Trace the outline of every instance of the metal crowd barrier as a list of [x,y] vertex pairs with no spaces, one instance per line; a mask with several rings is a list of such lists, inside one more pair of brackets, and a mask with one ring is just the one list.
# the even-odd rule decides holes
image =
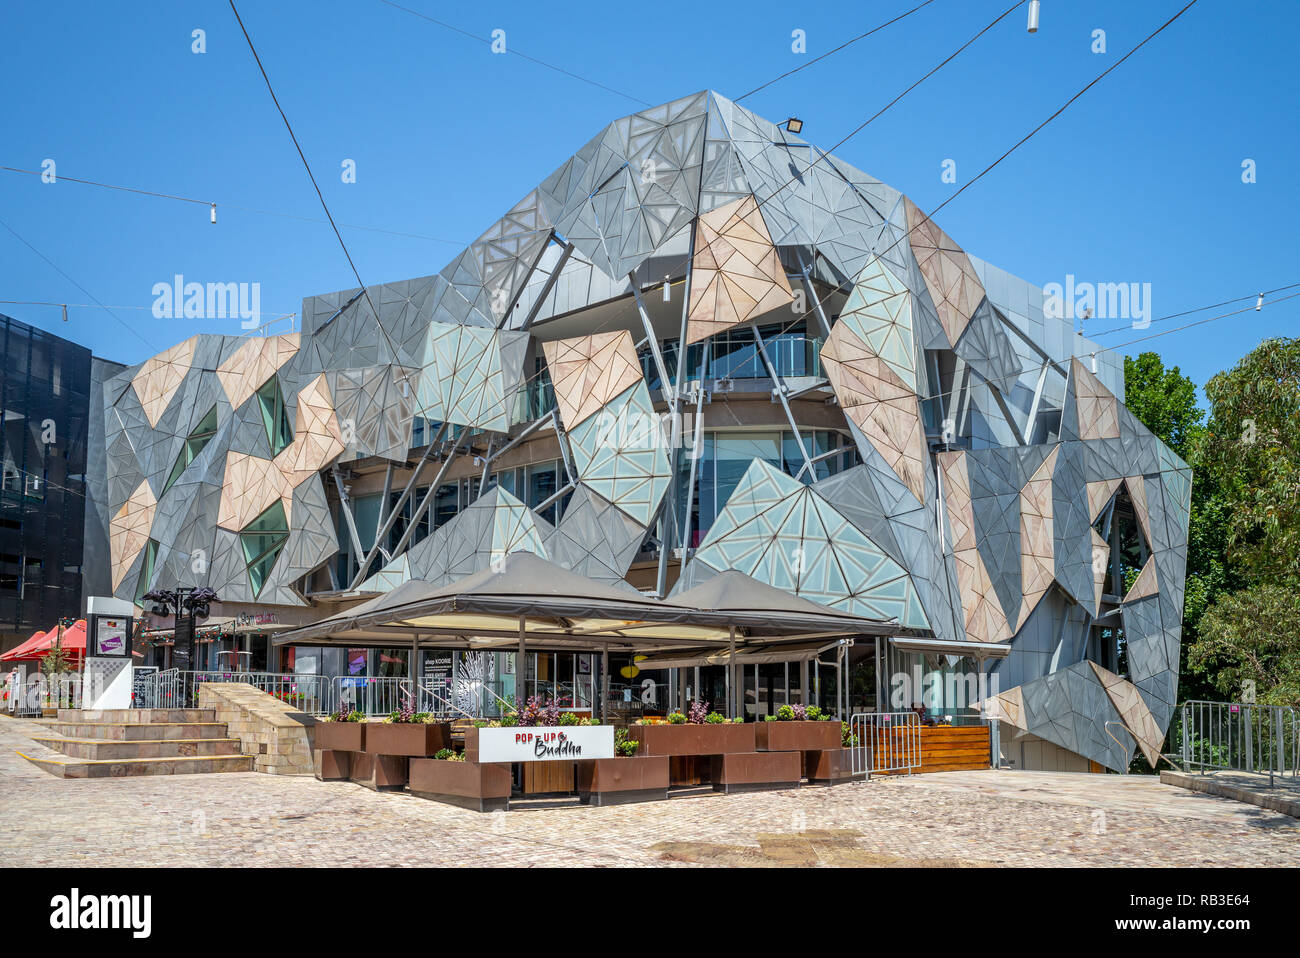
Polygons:
[[910,771],[921,766],[921,729],[920,718],[914,711],[857,713],[850,717],[850,735],[853,742],[850,746],[851,769],[854,775],[891,771]]
[[1183,770],[1198,769],[1203,773],[1214,771],[1233,771],[1268,775],[1270,787],[1277,776],[1300,776],[1300,721],[1293,707],[1240,703],[1229,703],[1194,700],[1183,703],[1178,712],[1176,726],[1171,730],[1170,743],[1176,745]]
[[204,683],[245,683],[271,695],[298,710],[313,715],[325,715],[337,709],[331,677],[288,673],[216,671],[184,671],[172,669],[155,673],[137,687],[134,708],[198,708],[199,692]]

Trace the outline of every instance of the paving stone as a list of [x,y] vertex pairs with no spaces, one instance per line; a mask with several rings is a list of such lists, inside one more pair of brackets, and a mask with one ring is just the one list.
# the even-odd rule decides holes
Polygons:
[[9,862],[34,866],[375,865],[476,866],[894,865],[1123,866],[1300,866],[1300,821],[1231,800],[1163,785],[1156,777],[1003,771],[960,772],[880,778],[865,783],[730,795],[709,792],[647,804],[589,807],[536,800],[505,813],[482,814],[400,793],[380,793],[346,782],[249,772],[204,776],[122,778],[91,781],[55,778],[17,757],[15,750],[46,731],[33,723],[0,717],[0,828]]

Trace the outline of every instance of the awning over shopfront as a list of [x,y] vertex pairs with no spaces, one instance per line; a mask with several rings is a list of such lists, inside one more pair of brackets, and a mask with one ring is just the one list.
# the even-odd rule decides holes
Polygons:
[[736,665],[741,666],[806,662],[817,660],[822,653],[838,646],[839,642],[783,643],[746,646],[735,652],[733,660],[727,650],[692,653],[666,653],[647,656],[634,664],[642,671],[662,669]]
[[969,656],[980,660],[1006,658],[1011,650],[1009,644],[986,643],[977,642],[896,636],[889,640],[893,646],[901,651],[927,653],[941,655]]
[[[489,648],[574,649],[652,649],[725,650],[732,644],[892,633],[890,624],[832,610],[777,590],[737,573],[727,573],[669,601],[648,597],[632,589],[592,581],[528,552],[515,552],[493,567],[444,586],[409,580],[387,594],[317,622],[282,633],[272,640],[275,645],[331,645],[388,647],[410,639],[436,639],[440,647]],[[691,604],[692,592],[708,602],[705,607]]]

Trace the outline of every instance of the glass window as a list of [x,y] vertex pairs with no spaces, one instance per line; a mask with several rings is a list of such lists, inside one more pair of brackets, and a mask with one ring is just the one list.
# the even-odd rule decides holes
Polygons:
[[714,480],[715,510],[721,510],[728,500],[753,459],[758,458],[777,468],[782,468],[781,434],[777,432],[714,434]]
[[190,434],[187,438],[179,454],[175,464],[163,488],[164,495],[199,454],[215,434],[217,430],[217,407],[214,405]]
[[144,556],[135,596],[135,604],[141,604],[143,595],[149,591],[154,572],[154,567],[159,546],[157,541],[151,539],[147,542],[144,552]]
[[270,445],[272,458],[277,455],[293,442],[293,435],[276,375],[272,376],[258,391],[257,396],[264,426]]
[[408,669],[410,650],[406,649],[379,649],[377,653],[377,676],[405,677],[409,674]]
[[439,527],[452,519],[459,510],[459,483],[453,483],[441,485],[437,490],[431,508],[434,514],[434,527]]
[[254,596],[259,596],[289,535],[287,520],[281,499],[277,499],[270,507],[241,532],[240,539]]
[[[559,474],[558,460],[527,466],[527,505],[535,509],[558,491]],[[554,523],[556,519],[555,504],[552,504],[540,513],[549,522]]]

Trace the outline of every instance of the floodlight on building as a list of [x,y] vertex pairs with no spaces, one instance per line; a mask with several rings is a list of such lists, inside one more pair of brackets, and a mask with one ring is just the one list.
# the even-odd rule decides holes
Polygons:
[[803,125],[803,121],[795,117],[791,117],[785,122],[785,127],[788,132],[796,135],[801,133]]
[[1029,33],[1033,34],[1038,31],[1040,7],[1040,0],[1030,0],[1028,8],[1028,21],[1027,28]]

